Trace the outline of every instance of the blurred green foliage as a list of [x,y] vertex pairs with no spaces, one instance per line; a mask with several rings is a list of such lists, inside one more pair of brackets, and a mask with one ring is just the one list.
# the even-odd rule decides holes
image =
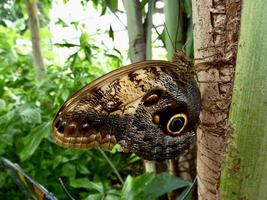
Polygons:
[[[123,185],[107,160],[99,150],[79,150],[63,149],[54,144],[51,138],[51,123],[58,109],[67,98],[80,88],[108,71],[118,68],[122,63],[122,58],[120,53],[117,49],[109,50],[104,45],[98,44],[85,32],[81,33],[79,42],[74,44],[67,42],[56,44],[57,48],[64,48],[71,49],[73,53],[64,64],[58,64],[55,60],[55,54],[51,44],[51,35],[45,25],[49,20],[47,14],[51,5],[51,0],[42,1],[42,8],[39,4],[40,11],[42,47],[46,65],[46,71],[42,81],[37,82],[31,54],[30,41],[30,36],[26,21],[24,1],[17,0],[15,5],[11,0],[0,3],[0,47],[0,155],[20,165],[30,176],[53,193],[60,199],[68,199],[57,178],[61,177],[69,192],[77,199],[153,199],[173,190],[188,186],[189,182],[178,179],[166,173],[156,174],[145,173],[141,175],[143,168],[141,160],[134,155],[121,154],[115,151],[111,153],[105,152],[107,156],[123,179]],[[18,192],[18,188],[6,172],[4,167],[0,162],[0,199],[25,199],[24,194]],[[93,0],[93,4],[96,8],[100,7],[102,16],[108,8],[114,13],[118,7],[117,1]],[[110,25],[108,35],[114,40],[114,33]],[[88,0],[81,0],[81,3],[88,3]],[[143,8],[148,1],[142,1]]]

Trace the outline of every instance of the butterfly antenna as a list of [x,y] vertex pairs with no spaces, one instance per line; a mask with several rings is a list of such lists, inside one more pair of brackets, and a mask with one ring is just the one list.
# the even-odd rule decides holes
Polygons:
[[60,177],[58,179],[65,193],[70,200],[75,200],[75,198],[70,194],[65,185]]
[[185,49],[187,45],[189,42],[190,38],[188,38],[184,44],[182,48],[182,51],[185,52],[186,52],[186,49]]

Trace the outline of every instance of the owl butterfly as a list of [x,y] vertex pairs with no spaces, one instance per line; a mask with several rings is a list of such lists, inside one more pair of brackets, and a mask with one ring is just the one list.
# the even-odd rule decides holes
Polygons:
[[189,62],[177,58],[177,62],[159,61],[146,61],[132,64],[109,73],[92,82],[70,97],[59,110],[54,120],[52,127],[53,138],[57,144],[63,147],[85,149],[100,147],[104,149],[112,149],[115,144],[119,143],[126,152],[133,152],[144,159],[160,161],[173,158],[184,150],[189,147],[194,137],[199,119],[200,105],[200,93],[194,77],[194,71]]

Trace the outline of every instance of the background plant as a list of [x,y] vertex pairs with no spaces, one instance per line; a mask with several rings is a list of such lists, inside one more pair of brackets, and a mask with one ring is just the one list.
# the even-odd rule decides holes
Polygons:
[[[30,31],[27,22],[27,14],[25,1],[7,1],[1,2],[0,38],[0,155],[20,164],[23,169],[32,177],[43,185],[60,199],[68,199],[59,183],[58,177],[62,178],[70,193],[77,199],[153,199],[175,189],[186,187],[190,184],[166,173],[162,173],[157,175],[150,173],[143,174],[143,168],[141,160],[134,155],[122,154],[116,151],[110,153],[106,152],[107,156],[123,179],[122,182],[100,151],[96,150],[87,151],[62,149],[54,144],[51,139],[51,123],[58,109],[69,96],[83,86],[101,75],[122,65],[124,59],[118,49],[109,49],[102,43],[96,42],[94,37],[89,35],[84,28],[80,28],[80,36],[77,43],[65,42],[57,44],[51,44],[51,35],[47,26],[49,22],[48,14],[51,6],[51,1],[40,1],[38,5],[40,25],[40,34],[42,51],[46,65],[46,69],[42,79],[37,80],[32,57],[32,50],[30,44]],[[0,164],[0,199],[17,199],[24,198],[24,195],[17,192],[17,187],[5,171],[4,166]],[[107,11],[114,12],[118,11],[118,1],[83,1],[82,4],[93,3],[95,9],[101,10],[100,14],[104,15]],[[71,49],[72,53],[64,63],[60,64],[54,61],[56,56],[53,49],[53,45],[62,48]],[[159,31],[155,26],[153,30],[156,34],[158,40],[162,41],[163,47],[165,47],[166,30]],[[141,1],[142,16],[141,21],[145,26],[146,22],[148,1]],[[110,25],[107,35],[114,40],[114,31]],[[80,27],[79,23],[72,23],[75,28]],[[59,21],[62,25],[66,25],[63,21]],[[159,185],[164,186],[159,189]]]

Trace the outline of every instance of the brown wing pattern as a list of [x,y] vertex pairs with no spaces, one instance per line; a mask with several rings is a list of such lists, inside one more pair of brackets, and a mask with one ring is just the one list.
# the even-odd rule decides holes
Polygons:
[[[57,114],[53,123],[52,131],[55,142],[63,147],[78,148],[93,148],[99,146],[105,149],[112,149],[115,143],[119,143],[126,149],[134,150],[136,145],[130,142],[126,134],[134,134],[134,130],[130,127],[135,120],[136,111],[142,107],[145,107],[145,112],[149,115],[145,115],[151,122],[153,119],[153,115],[158,111],[154,109],[165,110],[161,107],[157,107],[150,108],[144,104],[144,97],[155,91],[159,91],[167,99],[179,98],[175,100],[165,101],[166,105],[170,104],[176,107],[186,101],[186,94],[185,88],[190,89],[192,85],[199,99],[198,90],[195,89],[195,84],[192,70],[167,61],[146,61],[127,66],[107,74],[89,84],[73,95],[66,101]],[[164,125],[156,125],[161,132],[164,132]],[[163,134],[161,137],[163,141]],[[152,94],[157,96],[158,94]]]

